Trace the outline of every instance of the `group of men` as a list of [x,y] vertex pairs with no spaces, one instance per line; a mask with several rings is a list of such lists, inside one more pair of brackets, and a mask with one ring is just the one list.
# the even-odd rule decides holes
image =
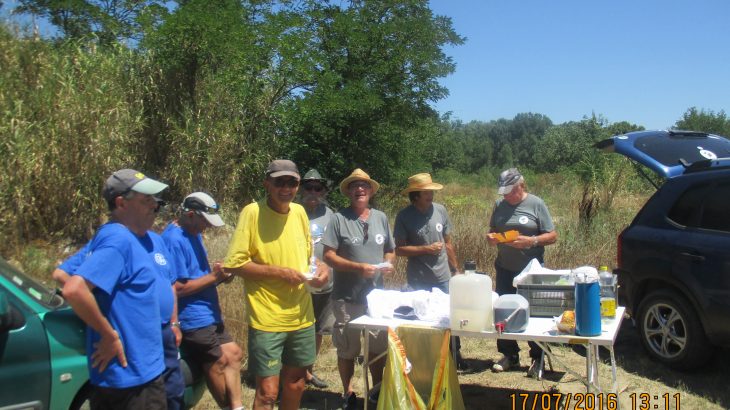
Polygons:
[[[369,206],[380,185],[361,169],[356,169],[338,185],[350,205],[334,213],[325,202],[330,183],[313,169],[302,177],[293,161],[278,159],[268,165],[263,182],[267,197],[242,209],[224,263],[210,267],[200,234],[209,226],[223,226],[215,201],[205,193],[193,193],[184,200],[180,217],[166,228],[161,239],[150,230],[159,205],[156,196],[167,186],[132,170],[117,171],[106,182],[104,194],[111,212],[111,221],[100,228],[92,241],[73,258],[75,266],[60,266],[72,276],[64,278],[64,296],[89,327],[87,348],[91,380],[96,392],[92,397],[93,408],[163,408],[175,389],[172,354],[181,341],[194,358],[205,364],[208,386],[221,408],[241,408],[240,371],[241,351],[223,327],[215,286],[238,276],[244,279],[248,333],[248,372],[255,376],[254,409],[273,408],[277,400],[281,409],[298,409],[306,383],[327,387],[312,369],[323,335],[331,332],[343,389],[343,408],[355,408],[357,401],[352,384],[355,361],[361,350],[360,333],[346,325],[367,311],[366,295],[374,288],[383,288],[383,275],[392,274],[395,255],[408,257],[406,290],[439,288],[447,293],[450,276],[460,272],[451,237],[453,227],[444,206],[433,202],[434,192],[443,188],[424,172],[410,177],[404,191],[412,203],[398,213],[392,234],[385,214]],[[513,244],[497,244],[490,234],[486,240],[499,248],[498,264],[532,255],[557,238],[547,209],[539,198],[527,194],[522,175],[514,168],[500,175],[500,192],[505,199],[496,203],[489,232],[501,232],[510,227],[521,231]],[[386,334],[371,334],[368,354],[374,357],[386,349]],[[382,380],[384,358],[370,363],[374,385]],[[511,345],[499,362],[502,371],[519,359]],[[498,268],[498,287],[514,271]],[[301,188],[300,204],[294,202]]]
[[110,214],[109,222],[100,227],[91,241],[54,271],[53,276],[62,286],[63,295],[79,317],[87,324],[87,351],[91,389],[91,409],[182,409],[185,385],[180,366],[178,347],[183,344],[190,358],[203,368],[211,394],[221,408],[242,409],[240,370],[242,351],[225,329],[221,316],[216,286],[233,278],[216,263],[211,270],[201,234],[206,228],[225,225],[218,213],[218,205],[210,195],[200,192],[189,194],[182,203],[177,219],[169,224],[160,236],[151,230],[162,201],[157,196],[168,186],[132,169],[123,169],[113,173],[106,181],[103,192]]

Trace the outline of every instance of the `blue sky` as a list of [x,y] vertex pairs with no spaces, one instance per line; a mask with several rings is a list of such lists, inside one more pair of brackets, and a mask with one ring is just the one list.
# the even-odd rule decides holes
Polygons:
[[664,129],[672,126],[690,106],[730,113],[730,0],[613,0],[609,1],[545,0],[430,0],[434,13],[451,17],[455,30],[468,40],[462,45],[445,49],[457,64],[456,72],[440,82],[450,90],[450,96],[436,103],[434,107],[442,113],[452,112],[452,119],[487,121],[500,118],[513,118],[517,113],[532,112],[547,115],[555,123],[577,120],[595,113],[604,117],[610,122],[627,121],[653,129]]

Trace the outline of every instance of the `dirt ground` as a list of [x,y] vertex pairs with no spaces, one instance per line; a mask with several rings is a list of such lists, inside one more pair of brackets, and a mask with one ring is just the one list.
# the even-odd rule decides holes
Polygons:
[[[631,320],[627,319],[623,323],[615,344],[620,408],[633,410],[641,407],[640,394],[649,393],[649,409],[730,409],[730,391],[727,387],[728,367],[730,363],[730,349],[719,349],[712,361],[701,370],[689,373],[676,372],[649,359],[644,352]],[[473,369],[474,373],[458,375],[462,394],[467,409],[541,409],[541,402],[532,408],[535,393],[585,393],[585,386],[566,370],[566,366],[585,375],[585,352],[581,345],[571,346],[553,345],[553,351],[561,363],[553,363],[553,371],[548,370],[540,381],[526,377],[529,362],[527,343],[519,343],[523,351],[520,369],[497,374],[490,371],[493,361],[499,358],[494,341],[482,339],[462,338],[462,353]],[[340,382],[336,367],[336,356],[328,338],[325,338],[322,351],[316,364],[315,372],[331,386],[323,390],[309,387],[303,397],[301,408],[312,409],[340,409]],[[611,387],[611,371],[608,351],[602,349],[599,376],[601,387],[605,389],[603,400]],[[244,403],[249,409],[253,396],[253,386],[244,385]],[[207,394],[195,410],[216,408]],[[577,404],[575,396],[567,408],[589,409],[598,407],[589,403]],[[356,369],[356,387],[362,388],[361,370]],[[361,391],[357,392],[362,407]],[[665,397],[669,399],[668,407],[664,401]],[[554,402],[549,408],[558,408]],[[678,398],[680,406],[675,405]]]

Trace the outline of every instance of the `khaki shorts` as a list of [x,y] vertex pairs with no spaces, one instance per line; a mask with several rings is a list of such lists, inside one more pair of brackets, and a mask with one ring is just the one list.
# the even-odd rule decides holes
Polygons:
[[[361,348],[361,330],[351,328],[346,324],[351,320],[366,314],[367,310],[366,305],[348,303],[340,299],[333,299],[332,303],[335,320],[332,333],[333,343],[337,350],[337,354],[338,358],[351,360],[356,358],[360,354]],[[386,350],[387,346],[387,332],[369,332],[369,353],[374,354],[379,354]]]

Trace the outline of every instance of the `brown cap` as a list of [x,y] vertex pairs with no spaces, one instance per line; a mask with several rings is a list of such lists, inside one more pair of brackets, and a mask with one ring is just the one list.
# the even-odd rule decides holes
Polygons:
[[289,160],[283,159],[278,159],[270,162],[267,168],[265,176],[275,178],[283,176],[291,176],[300,181],[300,177],[298,169],[295,163]]

